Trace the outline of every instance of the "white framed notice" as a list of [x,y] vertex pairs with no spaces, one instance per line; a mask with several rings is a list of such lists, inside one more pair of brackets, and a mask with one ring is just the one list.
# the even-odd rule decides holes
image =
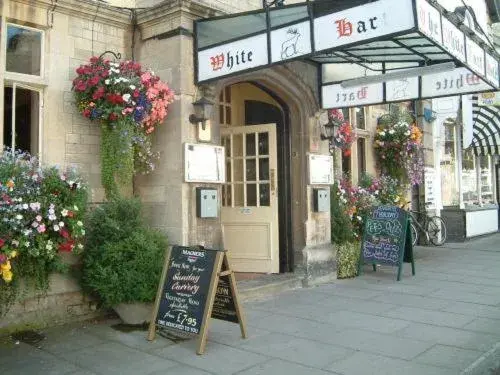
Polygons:
[[225,183],[225,175],[224,160],[225,156],[224,147],[214,145],[185,143],[184,148],[185,180],[187,182],[216,183]]
[[309,174],[309,183],[312,185],[334,185],[333,164],[333,156],[327,155],[309,154],[308,158]]

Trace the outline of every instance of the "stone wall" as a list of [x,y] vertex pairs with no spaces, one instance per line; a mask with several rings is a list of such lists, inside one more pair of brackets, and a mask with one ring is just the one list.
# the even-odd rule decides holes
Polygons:
[[[96,5],[93,1],[60,0],[54,9],[50,0],[29,1],[17,0],[3,0],[2,16],[8,18],[10,22],[26,25],[44,30],[45,40],[44,63],[45,67],[42,91],[43,113],[43,126],[41,158],[44,164],[73,166],[78,167],[90,185],[91,203],[102,202],[104,194],[100,182],[99,147],[100,133],[99,126],[83,118],[76,110],[71,88],[76,68],[94,55],[98,55],[107,50],[118,52],[126,57],[130,56],[130,21],[128,12]],[[0,320],[0,328],[29,324],[40,326],[92,316],[95,305],[81,294],[77,280],[68,275],[53,275],[50,289],[47,296],[28,295],[23,302],[13,307],[11,312]],[[4,74],[2,69],[0,84],[4,86]],[[78,262],[78,259],[72,258],[68,262]],[[0,87],[1,96],[5,87]]]

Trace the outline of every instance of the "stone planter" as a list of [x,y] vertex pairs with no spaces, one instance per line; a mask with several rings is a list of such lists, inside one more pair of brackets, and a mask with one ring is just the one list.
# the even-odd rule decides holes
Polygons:
[[113,306],[113,310],[118,314],[122,321],[126,324],[134,325],[138,325],[150,322],[151,315],[153,307],[153,303],[147,303],[137,302],[135,303],[121,303],[115,306]]

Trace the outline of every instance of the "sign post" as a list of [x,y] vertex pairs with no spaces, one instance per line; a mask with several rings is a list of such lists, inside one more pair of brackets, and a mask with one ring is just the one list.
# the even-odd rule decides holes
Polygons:
[[360,257],[359,268],[359,274],[361,274],[363,264],[372,264],[375,272],[377,264],[386,264],[398,267],[397,281],[400,281],[403,263],[411,263],[412,267],[412,274],[415,275],[415,269],[409,217],[407,212],[398,207],[392,206],[379,206],[373,210],[371,214],[366,219]]
[[189,334],[199,335],[197,354],[203,354],[206,344],[209,322],[210,317],[240,324],[242,337],[246,339],[246,330],[244,318],[238,299],[235,276],[230,267],[227,251],[207,249],[200,246],[195,247],[173,246],[168,249],[149,327],[148,340],[154,340],[156,333],[156,328],[164,328]]

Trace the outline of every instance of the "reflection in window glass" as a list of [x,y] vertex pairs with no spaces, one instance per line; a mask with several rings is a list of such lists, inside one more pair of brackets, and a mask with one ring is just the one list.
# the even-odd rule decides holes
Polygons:
[[365,108],[363,107],[357,107],[355,108],[356,120],[356,127],[359,129],[364,129],[366,128],[365,119]]
[[6,70],[10,72],[41,76],[41,64],[42,32],[9,24],[7,27],[7,42],[6,65]]
[[233,157],[243,156],[243,135],[241,134],[237,134],[233,136]]
[[268,133],[259,133],[258,138],[258,145],[259,155],[268,155],[269,153],[269,137]]
[[269,158],[262,158],[260,159],[259,160],[259,180],[269,180]]
[[246,207],[251,206],[257,207],[257,185],[255,184],[248,184],[246,185],[247,189],[247,202]]
[[261,184],[259,185],[260,189],[260,206],[270,206],[270,193],[269,184],[265,183],[267,184]]
[[463,151],[462,168],[462,181],[463,199],[465,204],[467,205],[478,204],[477,184],[477,180],[475,164],[475,159],[474,155],[471,150]]
[[254,159],[249,159],[247,160],[246,161],[246,181],[255,181],[256,179],[256,160]]
[[494,203],[492,180],[491,156],[480,156],[480,166],[481,190],[482,202],[486,204]]
[[246,155],[248,156],[252,156],[256,155],[256,149],[255,134],[253,133],[246,135]]
[[441,183],[442,201],[444,206],[454,206],[459,204],[458,195],[458,189],[456,177],[455,136],[455,119],[449,118],[440,126],[441,132],[441,158],[440,162],[441,172]]
[[234,161],[233,159],[234,166],[233,171],[234,181],[242,182],[243,180],[243,171],[244,173],[243,164],[243,159],[235,159]]

